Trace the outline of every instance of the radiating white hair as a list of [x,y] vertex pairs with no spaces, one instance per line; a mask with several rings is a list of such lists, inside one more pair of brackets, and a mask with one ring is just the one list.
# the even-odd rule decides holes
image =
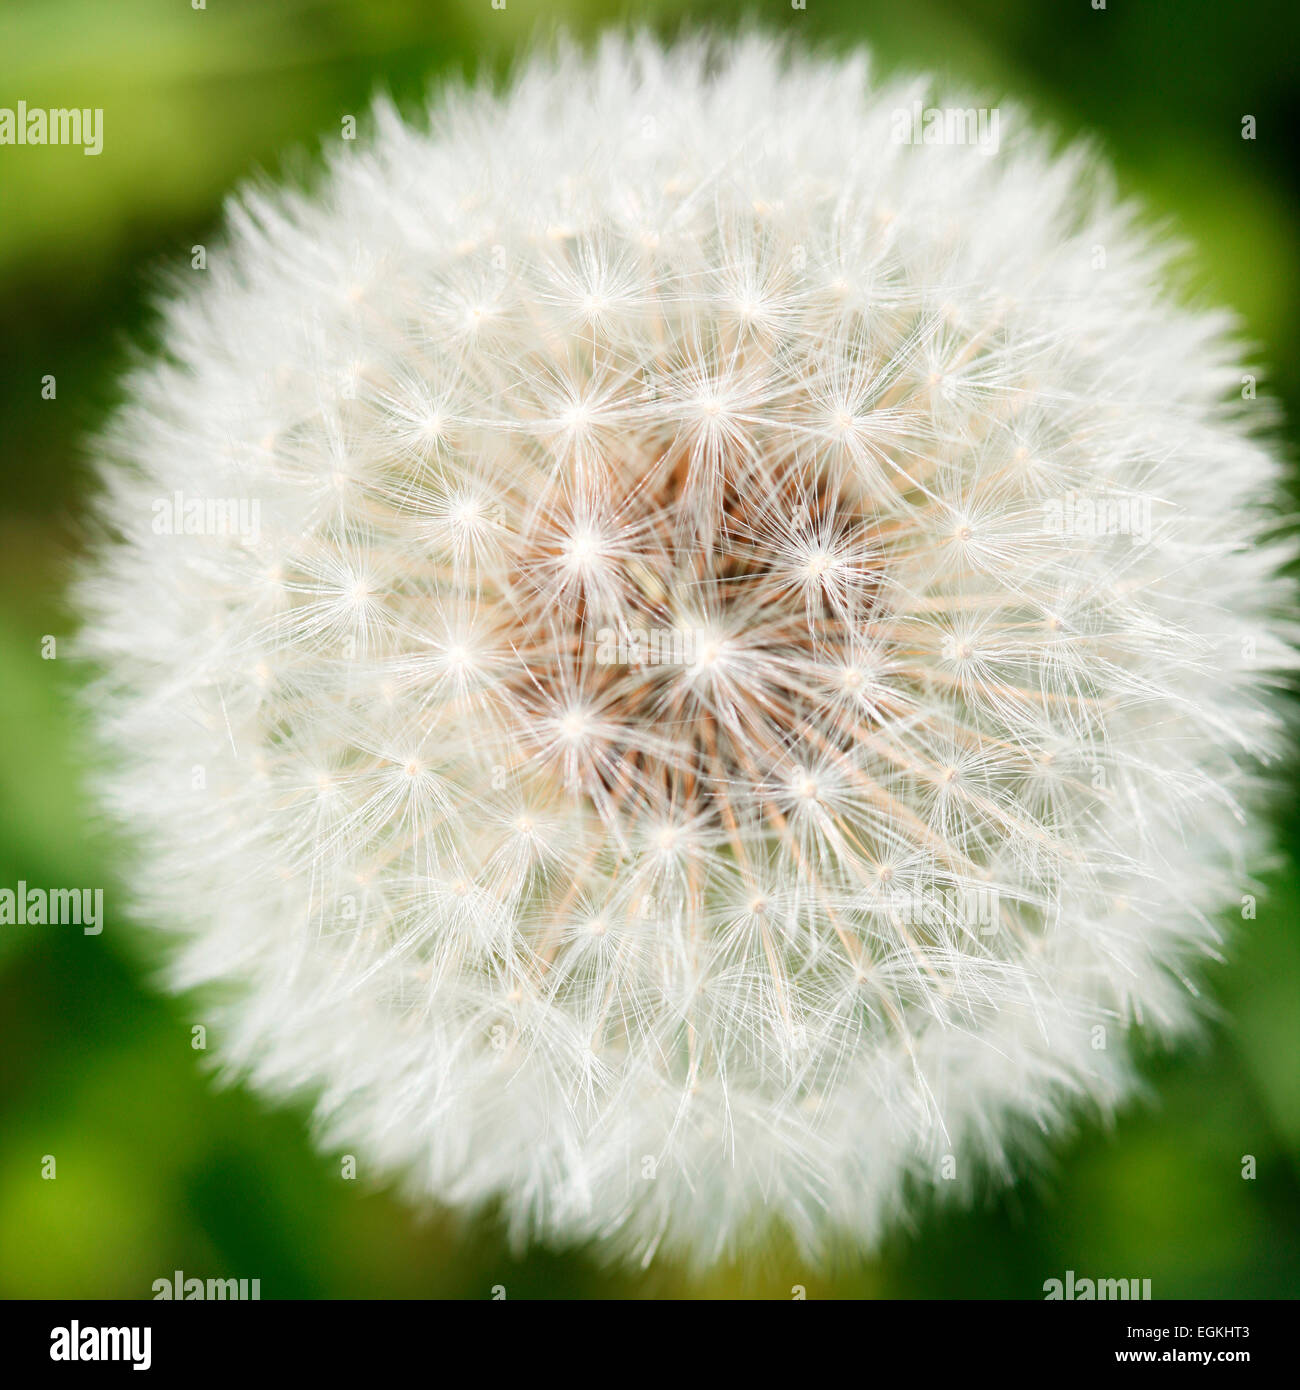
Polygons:
[[[324,1140],[425,1197],[465,1207],[498,1198],[518,1238],[599,1239],[646,1260],[659,1248],[706,1263],[783,1224],[806,1249],[871,1244],[926,1186],[1012,1172],[1030,1133],[1055,1130],[1080,1103],[1107,1112],[1133,1085],[1125,1035],[1134,1022],[1173,1036],[1195,1017],[1196,969],[1221,939],[1211,916],[1249,890],[1259,766],[1281,738],[1270,674],[1290,666],[1285,548],[1269,536],[1280,466],[1261,438],[1229,316],[1180,306],[1167,289],[1169,252],[1120,205],[1088,152],[1055,149],[1002,107],[997,150],[899,137],[928,83],[877,84],[865,60],[798,57],[761,38],[662,47],[643,37],[536,56],[505,87],[442,95],[426,129],[380,103],[368,138],[339,146],[313,193],[243,191],[198,283],[168,299],[159,360],[135,372],[103,452],[108,529],[79,585],[89,646],[105,672],[90,695],[114,763],[104,796],[138,842],[138,911],[176,936],[175,986],[213,985],[210,1038],[224,1061],[266,1093],[315,1096]],[[188,501],[256,502],[257,528],[218,524]]]

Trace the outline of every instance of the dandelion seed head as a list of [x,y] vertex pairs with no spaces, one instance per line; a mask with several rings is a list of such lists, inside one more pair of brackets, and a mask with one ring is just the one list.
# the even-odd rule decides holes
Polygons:
[[[1176,1037],[1194,1023],[1196,966],[1218,946],[1215,913],[1238,899],[1259,843],[1253,812],[1283,729],[1269,687],[1292,660],[1284,547],[1268,529],[1281,467],[1242,402],[1231,322],[1172,297],[1162,247],[1113,198],[1089,154],[1055,151],[1007,107],[998,151],[898,141],[895,117],[930,87],[875,79],[865,58],[804,58],[761,39],[661,46],[641,37],[539,54],[504,87],[443,95],[425,127],[380,104],[371,137],[338,150],[314,195],[245,190],[201,284],[163,306],[166,355],[136,373],[104,447],[106,532],[79,585],[88,647],[104,670],[90,697],[113,762],[102,795],[136,839],[139,911],[172,934],[175,987],[211,986],[222,1060],[268,1095],[310,1094],[324,1138],[425,1200],[500,1207],[517,1238],[605,1242],[640,1260],[660,1252],[707,1264],[783,1226],[807,1252],[877,1242],[923,1188],[966,1189],[979,1173],[1005,1176],[1082,1108],[1108,1113],[1133,1089],[1129,1027]],[[157,534],[154,502],[180,494],[259,501],[256,534]]]

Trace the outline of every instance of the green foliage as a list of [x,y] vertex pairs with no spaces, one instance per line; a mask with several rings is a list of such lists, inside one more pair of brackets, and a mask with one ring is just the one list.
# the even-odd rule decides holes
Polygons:
[[[8,364],[0,375],[0,426],[6,474],[0,557],[0,883],[104,885],[108,925],[99,938],[51,927],[0,929],[0,1295],[144,1297],[171,1273],[260,1278],[263,1296],[486,1297],[501,1284],[509,1297],[701,1295],[907,1296],[1040,1297],[1044,1279],[1065,1274],[1151,1277],[1156,1296],[1291,1297],[1300,1292],[1300,888],[1294,796],[1278,815],[1286,855],[1212,987],[1230,1021],[1211,1026],[1203,1050],[1148,1059],[1153,1104],[1135,1107],[1110,1129],[1087,1128],[1046,1168],[976,1211],[931,1213],[872,1262],[808,1269],[787,1251],[691,1285],[671,1268],[612,1272],[582,1253],[512,1255],[490,1213],[472,1222],[414,1218],[398,1200],[311,1150],[304,1115],[267,1112],[240,1090],[215,1087],[190,1031],[203,1018],[151,987],[155,948],[114,887],[115,846],[88,811],[73,691],[81,678],[59,589],[88,498],[84,438],[102,422],[130,343],[148,342],[148,301],[157,271],[181,265],[217,231],[223,193],[255,171],[304,177],[319,160],[319,143],[382,88],[414,107],[431,77],[499,70],[543,22],[529,0],[446,0],[436,8],[405,0],[211,0],[197,11],[183,0],[10,0],[0,15],[6,101],[104,108],[104,152],[0,147],[0,306]],[[838,48],[866,39],[889,68],[936,68],[979,90],[1021,98],[1065,139],[1089,130],[1118,164],[1122,185],[1188,234],[1193,285],[1239,310],[1293,422],[1300,419],[1300,299],[1295,242],[1297,175],[1286,154],[1296,107],[1289,62],[1300,43],[1300,11],[1192,0],[1162,3],[1017,0],[808,0],[804,11],[778,0],[742,7],[719,0],[705,15],[720,24],[747,17]],[[669,29],[703,17],[683,0],[620,7],[598,0],[548,4],[543,20],[587,32],[627,15]],[[43,635],[58,638],[58,659],[42,660]],[[43,375],[57,377],[57,399],[41,400]],[[1256,116],[1257,139],[1240,138],[1244,115]],[[56,1156],[57,1177],[41,1178],[44,1155]]]

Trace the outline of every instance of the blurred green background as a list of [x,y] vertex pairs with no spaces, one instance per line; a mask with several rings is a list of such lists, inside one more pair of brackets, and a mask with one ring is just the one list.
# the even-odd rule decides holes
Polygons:
[[[75,660],[41,660],[41,637],[74,631],[59,596],[86,495],[85,436],[104,419],[132,344],[148,343],[148,300],[156,274],[215,236],[223,194],[250,172],[301,173],[319,161],[320,142],[383,87],[411,106],[442,72],[503,70],[520,46],[559,23],[583,34],[628,16],[661,27],[751,19],[837,49],[866,40],[887,68],[936,68],[992,98],[1015,97],[1066,136],[1091,131],[1156,217],[1172,216],[1194,244],[1192,285],[1239,310],[1292,422],[1300,422],[1300,286],[1296,241],[1300,177],[1287,152],[1300,126],[1300,9],[1290,0],[1236,7],[1210,0],[968,0],[824,0],[623,6],[601,0],[511,0],[499,11],[487,0],[283,0],[113,0],[0,0],[0,105],[103,107],[105,144],[97,159],[70,148],[0,148],[0,454],[5,472],[0,554],[0,884],[106,885],[108,927],[99,938],[53,928],[0,927],[0,1294],[7,1296],[149,1297],[152,1281],[171,1274],[260,1277],[263,1297],[488,1297],[496,1284],[513,1297],[789,1296],[798,1283],[812,1296],[1041,1297],[1043,1280],[1065,1275],[1151,1278],[1155,1297],[1295,1297],[1300,1287],[1300,808],[1288,794],[1277,815],[1283,856],[1229,964],[1210,980],[1224,1014],[1201,1049],[1146,1060],[1152,1095],[1110,1132],[1088,1129],[1058,1147],[1055,1165],[975,1209],[924,1214],[875,1260],[811,1269],[786,1251],[694,1281],[667,1264],[642,1274],[608,1269],[583,1252],[510,1254],[494,1222],[417,1221],[388,1194],[340,1179],[337,1161],[313,1153],[302,1113],[269,1111],[242,1092],[215,1089],[189,1039],[198,1008],[151,989],[151,948],[114,907],[115,848],[80,791]],[[57,1179],[41,1180],[44,1154],[57,1156]],[[41,399],[43,375],[57,377],[57,399]],[[1257,118],[1257,139],[1240,138],[1245,114]],[[1256,1177],[1242,1180],[1243,1155],[1255,1156]]]

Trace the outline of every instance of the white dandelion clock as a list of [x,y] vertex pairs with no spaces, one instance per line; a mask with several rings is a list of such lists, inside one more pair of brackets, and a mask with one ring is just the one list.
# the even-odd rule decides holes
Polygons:
[[1131,1088],[1130,1027],[1174,1036],[1194,1019],[1198,966],[1219,947],[1214,917],[1249,884],[1259,767],[1282,739],[1269,674],[1288,667],[1286,551],[1269,537],[1280,466],[1252,429],[1230,319],[1180,307],[1162,287],[1168,259],[1080,152],[1057,152],[1003,109],[997,149],[901,140],[898,115],[932,99],[926,84],[874,85],[863,60],[803,59],[751,38],[728,46],[609,40],[590,58],[565,49],[527,64],[503,93],[454,91],[417,130],[381,104],[369,142],[341,147],[314,194],[244,192],[204,276],[165,305],[162,356],[137,371],[105,448],[107,529],[80,587],[88,644],[104,671],[91,696],[113,763],[104,795],[136,841],[139,912],[174,935],[174,984],[211,988],[216,1050],[264,1093],[313,1096],[327,1143],[358,1154],[362,1174],[401,1176],[415,1195],[466,1208],[499,1201],[515,1235],[714,1260],[782,1225],[809,1251],[838,1238],[866,1247],[941,1175],[1011,1174],[1029,1133],[1054,1131],[1080,1106],[1108,1112]]

